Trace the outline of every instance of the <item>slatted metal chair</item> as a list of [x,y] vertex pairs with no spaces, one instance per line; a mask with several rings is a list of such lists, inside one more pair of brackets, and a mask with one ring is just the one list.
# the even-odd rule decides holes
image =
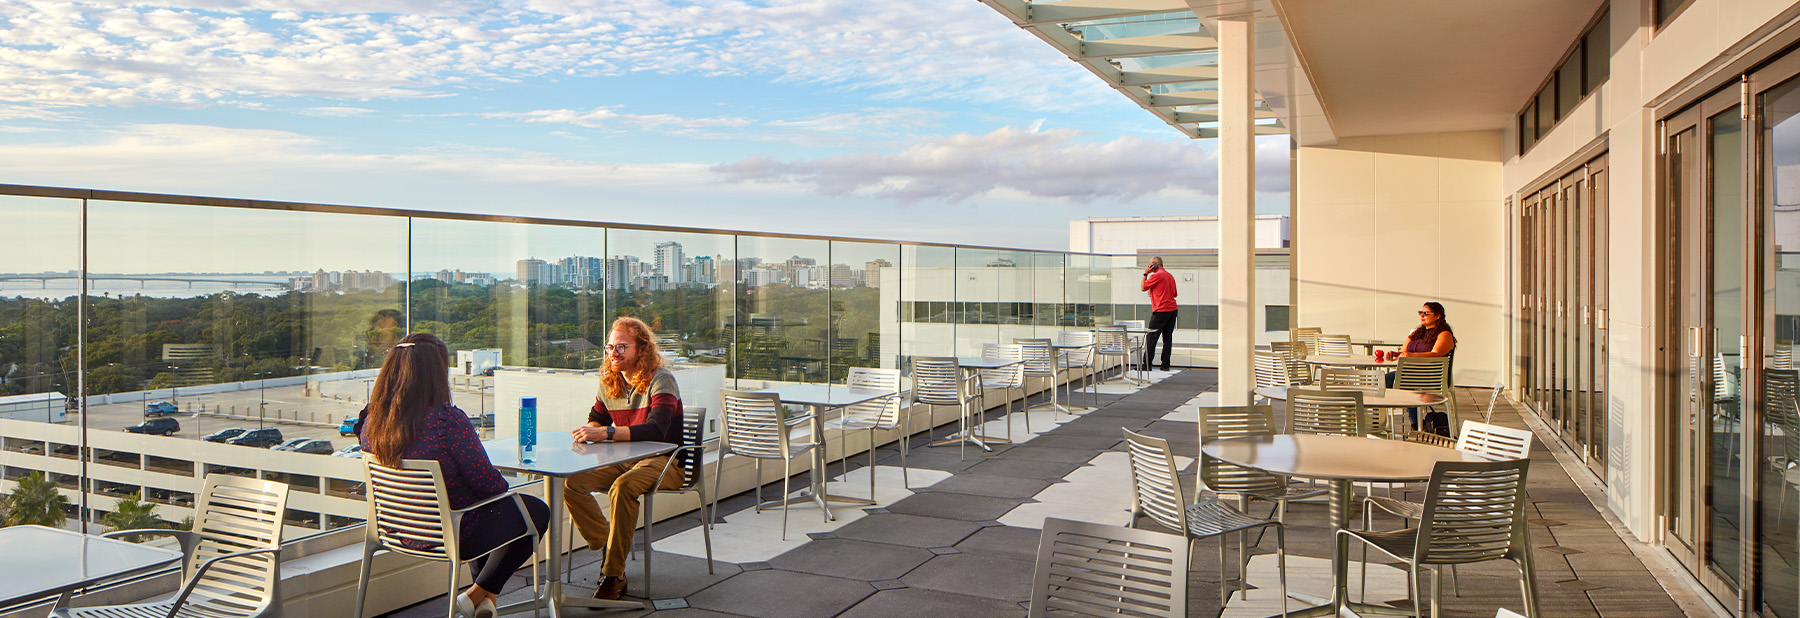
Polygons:
[[[867,430],[869,439],[870,499],[875,500],[875,476],[877,432],[904,428],[897,442],[903,475],[903,486],[910,487],[910,483],[907,463],[908,441],[913,432],[909,416],[905,415],[901,400],[901,375],[898,369],[851,367],[846,378],[846,387],[888,391],[889,395],[843,408],[840,417],[826,423],[826,427],[840,430],[840,437],[852,430]],[[842,440],[840,452],[849,453]],[[846,473],[849,458],[845,457]]]
[[1322,329],[1318,327],[1295,327],[1292,332],[1292,341],[1301,343],[1304,347],[1304,354],[1308,355],[1319,354],[1318,345],[1318,339],[1322,333]]
[[[1048,338],[1014,338],[1013,344],[1020,346],[1025,362],[1022,367],[1023,375],[1026,379],[1036,378],[1047,380],[1049,401],[1037,406],[1029,406],[1023,409],[1027,412],[1035,407],[1049,406],[1053,408],[1061,406],[1057,384],[1061,371],[1062,362],[1058,351],[1052,347],[1052,340]],[[1026,427],[1029,434],[1029,415],[1026,414]]]
[[1299,388],[1289,388],[1288,433],[1353,436],[1365,436],[1371,432],[1371,418],[1363,402],[1363,393],[1356,391],[1339,391]]
[[[1202,453],[1199,472],[1202,485],[1220,496],[1233,495],[1239,499],[1239,509],[1247,511],[1250,499],[1276,502],[1275,516],[1277,521],[1284,521],[1289,502],[1324,495],[1325,489],[1292,484],[1287,478],[1219,460]],[[1265,405],[1201,407],[1199,413],[1198,434],[1202,444],[1221,439],[1269,436],[1277,434],[1272,406]]]
[[[521,495],[516,490],[502,493],[459,509],[452,508],[440,461],[403,459],[397,467],[381,463],[374,454],[364,451],[363,456],[368,510],[354,617],[363,618],[374,555],[381,550],[449,564],[447,616],[456,618],[455,594],[464,560],[460,545],[461,520],[468,512],[491,504],[512,502],[526,526],[522,534],[496,544],[485,556],[521,538],[530,538],[535,552],[541,552],[543,531],[535,529],[531,515]],[[533,560],[533,588],[539,584],[537,560]]]
[[[192,530],[139,529],[111,532],[106,537],[165,535],[176,536],[184,554],[180,592],[170,601],[118,606],[70,608],[58,607],[51,612],[53,618],[145,618],[149,617],[278,618],[281,614],[280,559],[283,516],[290,489],[286,484],[213,473],[205,478],[196,508]],[[9,559],[29,561],[31,556],[13,556]]]
[[[1221,607],[1227,602],[1228,595],[1225,534],[1272,527],[1277,535],[1277,556],[1284,616],[1286,612],[1285,528],[1281,522],[1248,516],[1227,504],[1216,500],[1189,502],[1181,486],[1175,464],[1166,440],[1122,429],[1130,453],[1134,492],[1132,522],[1141,515],[1166,528],[1181,532],[1188,542],[1191,557],[1194,543],[1204,538],[1220,537]],[[1241,543],[1238,562],[1240,581],[1246,575],[1247,554]],[[1242,594],[1247,598],[1247,586]]]
[[1790,370],[1794,369],[1793,363],[1794,349],[1794,344],[1777,344],[1771,364],[1771,369],[1784,370]]
[[[651,565],[654,516],[653,505],[654,495],[696,493],[700,501],[699,513],[702,517],[702,530],[709,575],[714,572],[709,530],[713,527],[714,515],[709,506],[716,510],[716,503],[711,502],[704,483],[705,426],[709,416],[707,408],[700,406],[685,406],[683,412],[679,448],[670,453],[670,459],[660,472],[653,490],[644,495],[644,508],[640,509],[645,530],[643,537],[644,549],[645,597],[650,595],[652,570]],[[682,483],[674,489],[661,489],[663,480],[673,470],[678,470],[682,477]]]
[[1790,369],[1765,369],[1762,375],[1764,416],[1781,434],[1781,452],[1766,456],[1766,462],[1783,480],[1775,526],[1779,527],[1784,519],[1790,493],[1800,482],[1800,372]]
[[[1131,351],[1139,358],[1139,363],[1143,363],[1148,358],[1147,345],[1147,335],[1127,332],[1127,336]],[[1126,329],[1144,330],[1148,328],[1146,320],[1113,320],[1113,326]]]
[[[1019,394],[1018,399],[1023,407],[1026,395],[1025,378],[1028,362],[1023,362],[1006,367],[985,369],[979,372],[981,389],[985,398],[985,390],[999,390],[1003,392],[1008,438],[1011,439],[1012,408],[1014,399],[1012,392],[1016,390]],[[1020,345],[1012,344],[983,343],[981,355],[985,358],[1002,359],[1012,361],[1027,361],[1025,349]],[[1026,432],[1030,432],[1028,415],[1025,420]]]
[[1182,536],[1143,530],[1046,517],[1040,539],[1029,600],[1028,618],[1046,618],[1053,615],[1110,616],[1139,616],[1147,618],[1181,618],[1186,617],[1189,547]]
[[1294,385],[1288,372],[1286,359],[1278,353],[1257,351],[1254,354],[1254,370],[1257,388],[1284,388]]
[[[1108,360],[1102,371],[1114,362],[1119,363],[1120,371],[1119,379],[1130,381],[1128,374],[1136,366],[1132,361],[1133,349],[1128,335],[1124,330],[1114,329],[1099,329],[1094,332],[1095,340],[1095,354]],[[1111,379],[1102,380],[1102,384],[1111,381]]]
[[1712,365],[1713,387],[1713,411],[1712,418],[1716,421],[1722,420],[1725,426],[1727,474],[1733,474],[1732,470],[1738,461],[1737,451],[1740,440],[1736,438],[1741,426],[1741,399],[1739,395],[1740,389],[1736,375],[1730,371],[1722,354],[1715,354]]
[[1451,386],[1451,357],[1403,357],[1398,359],[1395,374],[1394,388],[1439,394],[1445,397],[1444,409],[1449,425],[1449,436],[1456,437],[1460,423],[1454,407],[1454,392]]
[[1351,352],[1350,335],[1326,335],[1322,334],[1317,336],[1317,354],[1328,356],[1349,356]]
[[1493,386],[1482,422],[1487,423],[1492,423],[1492,417],[1499,403],[1503,397],[1505,386],[1504,381],[1499,381]]
[[1093,394],[1086,388],[1094,372],[1094,336],[1092,332],[1080,332],[1062,331],[1057,334],[1056,345],[1067,346],[1058,357],[1058,381],[1063,384],[1069,395],[1068,399],[1074,404],[1074,380],[1065,378],[1070,374],[1074,374],[1081,379],[1081,388],[1090,404],[1082,407],[1092,408]]
[[1287,364],[1290,384],[1310,384],[1312,380],[1312,367],[1303,360],[1308,354],[1304,343],[1295,341],[1273,341],[1270,345],[1272,351],[1283,356]]
[[[1409,592],[1414,616],[1421,616],[1421,568],[1456,565],[1500,559],[1511,560],[1519,567],[1522,593],[1528,617],[1540,618],[1529,532],[1526,523],[1525,483],[1530,464],[1525,459],[1490,462],[1437,462],[1427,487],[1418,527],[1389,532],[1375,532],[1341,529],[1336,534],[1370,545],[1407,565],[1409,572]],[[1346,598],[1348,581],[1346,545],[1339,543],[1333,557],[1337,598]],[[1431,615],[1441,615],[1441,577],[1434,577],[1430,601]]]
[[[979,376],[971,375],[965,376],[957,357],[936,357],[916,356],[911,359],[911,371],[913,383],[911,403],[915,409],[920,406],[931,408],[939,406],[955,406],[959,408],[959,429],[965,434],[980,425],[970,423],[981,408],[974,402],[982,395],[978,386]],[[967,440],[960,440],[959,458],[966,455]],[[928,410],[927,417],[929,426],[930,415]]]
[[1356,390],[1372,396],[1379,396],[1386,392],[1385,371],[1362,369],[1351,367],[1323,367],[1318,388],[1330,390]]
[[[720,389],[724,425],[720,443],[720,461],[727,453],[750,458],[755,462],[756,485],[755,512],[777,507],[783,509],[782,538],[785,542],[789,505],[786,497],[791,493],[790,481],[795,471],[793,462],[821,445],[819,436],[809,436],[805,442],[796,442],[790,435],[790,426],[784,422],[782,405],[779,396],[773,393]],[[776,501],[762,501],[761,489],[764,460],[778,460],[782,462],[782,492]],[[718,495],[720,475],[714,474],[714,496]],[[821,514],[829,522],[829,513]]]

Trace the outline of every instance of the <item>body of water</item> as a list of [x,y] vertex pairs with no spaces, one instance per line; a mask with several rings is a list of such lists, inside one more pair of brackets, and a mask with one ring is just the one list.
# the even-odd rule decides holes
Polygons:
[[[229,291],[239,294],[259,294],[269,296],[277,296],[288,292],[289,275],[234,274],[230,275],[143,275],[154,280],[89,278],[89,291],[91,295],[116,297],[143,296],[165,298],[185,298],[211,295]],[[77,296],[79,283],[75,278],[42,280],[0,280],[0,297],[17,297],[56,300]]]

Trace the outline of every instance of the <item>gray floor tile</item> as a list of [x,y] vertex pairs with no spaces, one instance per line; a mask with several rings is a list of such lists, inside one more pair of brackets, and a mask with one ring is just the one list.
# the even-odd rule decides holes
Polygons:
[[769,561],[775,568],[864,581],[897,579],[932,558],[934,554],[926,549],[889,544],[845,539],[811,542],[789,551]]
[[[1080,466],[1073,464],[1017,459],[996,459],[983,462],[968,469],[973,473],[1046,480],[1063,478]],[[1043,440],[1048,438],[1037,438]]]
[[996,520],[1022,503],[1019,498],[1000,498],[944,492],[928,492],[914,495],[894,503],[887,508],[893,513],[945,518],[979,522]]
[[915,588],[880,591],[840,616],[847,618],[884,618],[898,616],[939,616],[964,618],[1005,617],[1018,617],[1026,615],[1026,611],[1016,603],[986,598]]
[[967,539],[957,544],[956,548],[964,552],[1027,561],[1035,561],[1041,531],[1032,529],[1000,526],[983,528]]
[[870,515],[842,527],[837,532],[840,538],[925,548],[953,546],[981,528],[977,523],[966,521],[894,513],[879,515]]
[[1013,498],[1017,499],[1030,498],[1051,485],[1047,480],[967,473],[957,475],[939,482],[931,487],[932,491],[998,498]]
[[1065,463],[1085,463],[1093,458],[1097,453],[1091,449],[1077,449],[1040,446],[1035,441],[1012,448],[1006,454],[1006,459],[1019,459]]
[[936,557],[901,579],[909,586],[1012,602],[1028,600],[1033,562],[973,553],[961,553]]
[[726,612],[757,618],[785,618],[834,616],[874,593],[875,589],[868,583],[776,569],[743,573],[689,597],[691,607]]

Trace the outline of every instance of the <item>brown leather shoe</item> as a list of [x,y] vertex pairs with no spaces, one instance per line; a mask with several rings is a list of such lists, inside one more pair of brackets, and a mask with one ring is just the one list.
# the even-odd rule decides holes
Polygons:
[[623,575],[618,576],[603,576],[598,583],[594,598],[602,600],[617,600],[622,596],[627,587],[627,578]]

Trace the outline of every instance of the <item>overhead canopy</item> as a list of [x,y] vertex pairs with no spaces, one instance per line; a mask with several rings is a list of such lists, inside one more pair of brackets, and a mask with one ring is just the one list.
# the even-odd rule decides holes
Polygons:
[[1026,0],[981,0],[1102,79],[1150,113],[1192,138],[1217,137],[1217,42],[1211,33],[1218,17],[1256,12],[1257,95],[1256,133],[1261,134],[1309,134],[1308,141],[1330,141],[1334,139],[1307,81],[1301,77],[1281,24],[1266,1],[1175,0],[1066,0],[1048,3]]

